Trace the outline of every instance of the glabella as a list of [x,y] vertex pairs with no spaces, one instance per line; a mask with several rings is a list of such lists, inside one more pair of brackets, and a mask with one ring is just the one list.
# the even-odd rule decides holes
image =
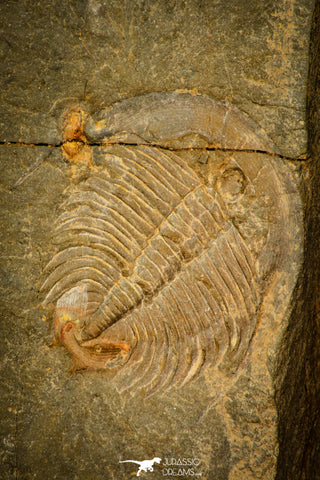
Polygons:
[[163,466],[197,466],[200,464],[200,460],[197,458],[165,458],[164,461]]

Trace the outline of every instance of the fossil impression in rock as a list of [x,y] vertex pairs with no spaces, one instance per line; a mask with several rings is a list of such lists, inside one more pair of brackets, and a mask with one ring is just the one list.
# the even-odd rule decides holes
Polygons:
[[[274,152],[275,148],[255,123],[235,109],[216,102],[205,96],[174,92],[150,94],[124,101],[85,120],[84,135],[88,142],[103,145],[104,160],[101,165],[91,168],[77,183],[71,187],[56,226],[53,241],[57,247],[57,252],[46,267],[45,304],[55,304],[55,342],[64,345],[72,355],[77,369],[102,369],[113,373],[119,389],[144,389],[150,393],[181,386],[194,379],[208,366],[233,372],[244,359],[258,323],[260,308],[274,271],[290,242],[290,225],[285,225],[290,207],[285,184],[271,156],[252,152]],[[234,155],[226,153],[224,161],[209,161],[204,176],[183,156],[183,149],[196,149],[200,155],[203,149],[237,150]]]

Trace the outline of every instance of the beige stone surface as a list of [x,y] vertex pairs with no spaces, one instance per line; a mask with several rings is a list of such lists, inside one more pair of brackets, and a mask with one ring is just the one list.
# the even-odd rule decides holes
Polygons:
[[[316,406],[316,387],[305,379],[313,377],[315,360],[306,361],[316,329],[307,319],[314,318],[312,285],[304,290],[302,278],[304,228],[302,219],[312,202],[305,193],[314,174],[305,160],[307,148],[305,106],[309,35],[313,2],[304,0],[275,2],[207,1],[51,1],[39,3],[4,1],[0,6],[1,103],[0,107],[1,217],[1,395],[2,435],[0,451],[0,479],[97,480],[135,478],[139,466],[118,461],[162,458],[152,472],[141,473],[141,478],[173,478],[178,459],[197,459],[185,479],[199,472],[207,480],[299,479],[309,433],[307,395]],[[92,202],[93,190],[105,182],[100,196],[115,194],[107,207],[117,209],[115,199],[122,187],[140,209],[140,219],[161,217],[161,206],[155,199],[175,192],[170,167],[189,196],[194,230],[181,229],[190,244],[177,247],[180,266],[167,269],[169,276],[152,287],[141,276],[155,276],[152,269],[140,273],[141,298],[126,311],[88,332],[93,314],[79,285],[92,268],[105,283],[94,300],[104,304],[110,288],[122,278],[137,286],[137,267],[147,265],[146,246],[151,237],[161,239],[160,228],[141,229],[142,248],[130,262],[118,264],[110,286],[106,280],[106,270],[98,272],[96,258],[84,258],[93,245],[105,265],[115,258],[98,250],[89,228],[98,226],[97,211]],[[206,280],[214,297],[220,296],[214,268],[234,275],[219,315],[205,315],[208,329],[202,326],[204,305],[212,301],[206,292],[200,301],[193,285],[197,285],[202,265],[213,264]],[[166,189],[161,193],[148,177],[142,177],[151,200],[140,205],[145,191],[137,181],[137,165],[147,154],[152,157],[147,166],[162,170]],[[49,280],[51,262],[60,251],[79,245],[84,237],[88,245]],[[244,293],[243,254],[246,248],[254,266],[255,299]],[[207,237],[199,226],[197,188],[205,200],[204,216],[214,207],[222,216],[206,224],[211,231]],[[167,296],[177,294],[188,276],[191,280],[187,294],[194,300],[170,316],[173,307]],[[142,317],[154,314],[158,304],[168,313],[156,328],[143,325]],[[184,197],[175,204],[168,200],[168,212],[180,208],[187,225],[191,225]],[[229,264],[223,252],[232,245],[243,245],[242,254],[234,249]],[[219,326],[211,327],[217,317],[226,330],[212,349]],[[103,229],[102,240],[111,247],[110,235],[115,222]],[[216,109],[209,122],[198,123],[209,108]],[[179,360],[184,376],[175,379],[174,362]],[[84,278],[73,275],[86,259]],[[135,347],[132,363],[120,364]],[[129,241],[138,241],[134,234],[123,230]],[[181,228],[176,219],[172,223],[175,236]],[[70,215],[70,230],[60,227]],[[310,226],[310,246],[317,233]],[[164,327],[174,332],[168,343]],[[82,207],[92,224],[80,217]],[[76,318],[72,318],[70,306],[78,308]],[[55,334],[55,343],[67,346],[48,347]],[[146,110],[130,110],[146,102]],[[297,415],[296,430],[292,429],[292,416]],[[164,379],[164,388],[151,389]],[[78,322],[75,328],[65,328],[73,320]],[[186,321],[194,333],[188,336]],[[134,335],[128,324],[139,330]]]

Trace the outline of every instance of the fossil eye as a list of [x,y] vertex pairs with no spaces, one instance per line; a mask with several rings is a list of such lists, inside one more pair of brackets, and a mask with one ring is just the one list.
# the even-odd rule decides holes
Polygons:
[[226,200],[232,201],[237,199],[243,192],[246,184],[246,180],[244,175],[241,169],[237,168],[232,168],[224,171],[222,175],[217,179],[216,184],[216,188],[220,195]]

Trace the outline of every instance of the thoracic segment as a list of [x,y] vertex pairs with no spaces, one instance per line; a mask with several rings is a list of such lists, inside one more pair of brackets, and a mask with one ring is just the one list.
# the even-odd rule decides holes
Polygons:
[[[156,228],[153,236],[148,241],[146,247],[135,260],[135,264],[132,274],[129,278],[123,278],[111,288],[104,302],[87,325],[84,338],[90,338],[96,336],[119,319],[130,310],[140,304],[144,298],[153,297],[166,283],[171,281],[184,264],[201,255],[220,234],[230,228],[231,224],[226,220],[217,202],[209,195],[204,186],[199,185],[182,199],[167,217],[163,217],[162,222]],[[207,210],[203,206],[207,204]]]
[[[259,296],[254,261],[243,239],[228,217],[219,196],[205,186],[193,170],[175,154],[148,147],[139,147],[132,150],[125,147],[116,147],[113,154],[108,156],[103,170],[80,182],[64,204],[64,211],[58,221],[55,238],[59,250],[47,267],[48,276],[43,288],[48,290],[46,302],[59,302],[61,312],[72,312],[67,292],[85,286],[86,302],[81,311],[81,320],[66,332],[65,346],[77,357],[78,364],[84,368],[107,368],[109,360],[119,351],[124,359],[122,388],[139,388],[144,385],[152,390],[185,383],[196,376],[204,366],[216,363],[227,367],[238,364],[242,359],[254,330]],[[105,345],[101,351],[91,349],[99,343]]]

